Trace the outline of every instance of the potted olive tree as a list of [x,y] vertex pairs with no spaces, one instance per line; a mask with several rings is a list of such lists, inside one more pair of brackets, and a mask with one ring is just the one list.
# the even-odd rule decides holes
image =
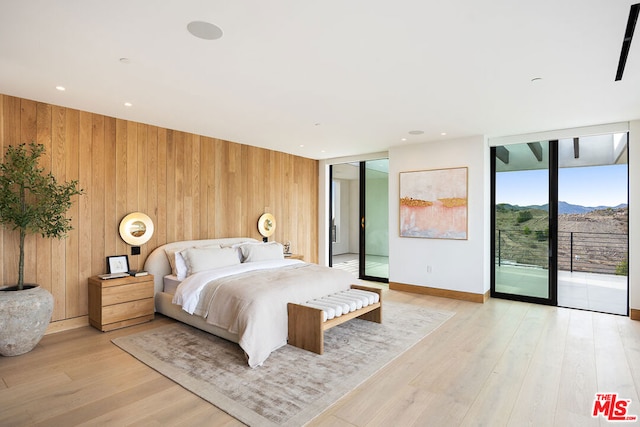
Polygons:
[[17,284],[0,288],[0,354],[4,356],[12,356],[25,353],[33,349],[43,336],[50,321],[53,309],[53,297],[50,292],[36,284],[24,284],[24,247],[27,234],[37,233],[46,238],[63,238],[72,228],[70,218],[66,218],[66,212],[72,206],[71,197],[82,193],[76,180],[59,184],[51,172],[45,173],[43,168],[39,166],[39,159],[46,149],[43,145],[32,143],[7,147],[4,160],[0,165],[0,223],[6,227],[19,233],[19,252]]

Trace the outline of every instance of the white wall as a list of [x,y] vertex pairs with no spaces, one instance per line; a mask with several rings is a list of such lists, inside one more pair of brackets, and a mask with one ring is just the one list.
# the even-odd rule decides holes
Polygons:
[[629,280],[630,308],[640,311],[640,208],[640,167],[640,120],[636,120],[629,123],[629,187]]
[[[452,141],[446,141],[393,148],[389,153],[389,221],[390,281],[400,283],[456,290],[475,293],[483,293],[489,290],[491,261],[490,250],[490,169],[488,144],[482,136]],[[469,239],[465,241],[456,241],[410,238],[400,238],[398,222],[399,210],[399,173],[403,171],[435,169],[465,166],[469,169]],[[640,207],[640,177],[640,120],[629,121],[629,269],[630,305],[632,309],[640,310]],[[319,263],[328,265],[327,217],[328,189],[325,183],[328,167],[332,160],[320,162],[320,221]],[[566,133],[574,136],[577,132],[573,130]],[[427,265],[431,265],[431,273],[427,273]],[[381,157],[372,154],[368,159]],[[549,138],[546,133],[542,139]]]
[[[446,289],[477,294],[483,294],[490,289],[490,174],[489,151],[487,143],[483,136],[451,140],[392,148],[389,153],[389,282]],[[399,237],[399,172],[449,168],[468,167],[468,240],[449,240]]]

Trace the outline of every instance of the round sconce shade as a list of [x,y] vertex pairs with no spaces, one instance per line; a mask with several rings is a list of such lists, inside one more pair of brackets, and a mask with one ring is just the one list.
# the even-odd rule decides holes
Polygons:
[[120,235],[123,240],[130,245],[135,246],[141,245],[149,241],[153,234],[154,230],[154,226],[150,217],[143,213],[139,212],[135,212],[127,215],[121,221],[119,228]]
[[261,215],[258,221],[258,229],[260,233],[263,237],[270,237],[275,231],[276,227],[276,223],[275,219],[273,215],[269,213],[265,213]]

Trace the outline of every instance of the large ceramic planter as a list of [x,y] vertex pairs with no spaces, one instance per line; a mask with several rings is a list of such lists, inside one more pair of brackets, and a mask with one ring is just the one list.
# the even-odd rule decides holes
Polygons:
[[43,336],[50,322],[53,309],[53,296],[49,291],[36,285],[26,285],[22,291],[6,291],[7,287],[0,288],[0,355],[5,356],[15,356],[29,352],[36,346]]

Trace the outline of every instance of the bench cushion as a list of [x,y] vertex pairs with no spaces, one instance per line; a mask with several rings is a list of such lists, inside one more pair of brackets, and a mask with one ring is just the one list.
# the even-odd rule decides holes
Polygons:
[[342,315],[362,308],[379,301],[379,295],[378,293],[355,289],[351,289],[336,293],[320,298],[309,301],[301,305],[317,308],[323,310],[323,322]]

